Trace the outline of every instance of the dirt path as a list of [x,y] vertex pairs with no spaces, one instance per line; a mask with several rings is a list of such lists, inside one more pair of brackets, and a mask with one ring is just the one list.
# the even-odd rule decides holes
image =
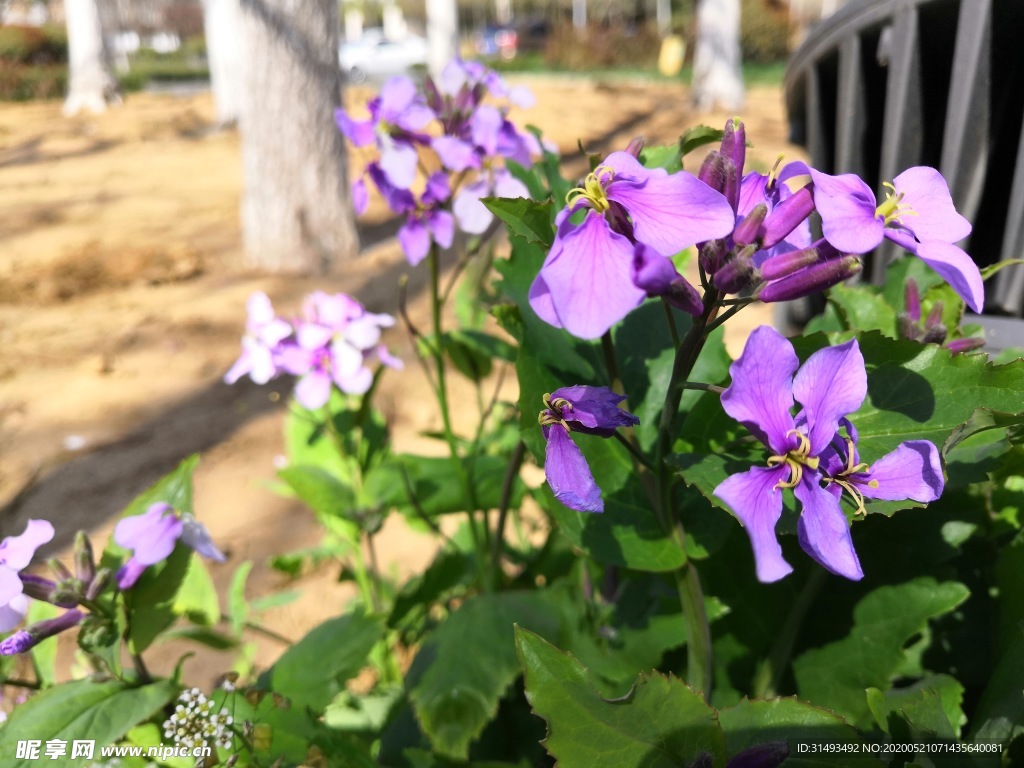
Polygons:
[[[186,97],[147,94],[130,97],[124,106],[98,118],[62,119],[57,103],[0,107],[0,523],[0,537],[20,531],[26,518],[51,518],[58,529],[62,548],[79,527],[95,532],[101,545],[125,502],[194,451],[204,454],[195,482],[197,514],[230,553],[230,563],[212,569],[221,588],[242,560],[255,561],[250,594],[300,587],[302,598],[265,616],[267,625],[294,638],[341,608],[352,593],[334,586],[336,572],[323,570],[291,584],[265,566],[268,555],[317,544],[320,532],[304,508],[269,491],[281,449],[282,399],[289,385],[225,387],[219,379],[237,355],[247,295],[265,290],[282,313],[294,312],[302,296],[314,288],[352,293],[374,311],[396,311],[398,276],[410,271],[392,239],[384,210],[375,206],[363,227],[364,256],[329,279],[315,281],[248,274],[239,268],[241,167],[237,134],[211,132],[212,105],[208,95]],[[694,115],[688,111],[685,87],[675,85],[530,79],[539,103],[521,118],[542,128],[582,170],[576,139],[592,152],[610,152],[641,133],[652,143],[668,143],[696,122],[723,125],[727,114]],[[422,374],[411,365],[404,374],[388,376],[381,397],[400,450],[431,448],[419,434],[440,425],[424,404]],[[746,116],[753,166],[766,170],[787,147],[780,91],[771,88],[752,91]],[[431,541],[390,522],[379,540],[385,568],[407,573],[422,567],[434,554]],[[204,685],[228,662],[213,653],[189,662],[188,678]],[[730,343],[741,342],[748,328],[769,318],[764,312],[741,315],[729,329]],[[413,316],[423,316],[423,270],[412,270]],[[257,639],[256,662],[270,662],[280,652],[271,641]],[[413,355],[403,334],[394,331],[388,344],[408,361]],[[155,666],[171,665],[176,654],[169,648]],[[352,92],[353,105],[366,100],[367,92]],[[505,389],[514,400],[514,382]]]

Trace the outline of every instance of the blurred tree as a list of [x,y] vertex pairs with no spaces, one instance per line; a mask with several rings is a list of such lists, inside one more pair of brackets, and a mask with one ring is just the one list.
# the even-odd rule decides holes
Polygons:
[[696,108],[704,110],[712,109],[715,105],[728,110],[740,110],[743,104],[744,90],[740,58],[740,0],[697,0],[697,26],[693,66],[692,97]]
[[242,69],[241,48],[238,32],[241,19],[239,0],[204,0],[204,23],[207,57],[218,122],[224,127],[237,123],[239,119],[242,81]]
[[103,112],[109,103],[118,101],[118,86],[111,69],[109,53],[105,41],[97,0],[65,0],[64,10],[68,35],[69,77],[68,93],[63,109],[65,115],[71,116],[84,109],[97,113]]
[[271,271],[318,273],[326,272],[334,262],[355,256],[359,248],[351,204],[344,142],[335,124],[334,113],[341,103],[341,73],[338,58],[338,9],[336,0],[241,0],[241,53],[243,65],[240,118],[245,189],[241,207],[247,263]]
[[458,9],[455,0],[426,0],[428,52],[428,69],[431,76],[437,79],[447,63],[458,55]]

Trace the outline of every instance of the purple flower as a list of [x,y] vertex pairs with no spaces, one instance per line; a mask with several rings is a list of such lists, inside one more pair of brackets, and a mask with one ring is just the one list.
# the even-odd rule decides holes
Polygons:
[[[728,505],[747,530],[753,547],[758,579],[763,582],[778,581],[793,570],[784,559],[774,530],[783,510],[782,489],[791,488],[802,507],[798,525],[799,542],[804,550],[828,571],[857,581],[863,574],[852,541],[848,522],[838,503],[843,491],[847,491],[856,503],[858,513],[864,513],[864,498],[929,502],[938,498],[944,487],[937,449],[928,441],[908,441],[870,466],[861,462],[856,450],[857,432],[845,416],[859,409],[867,393],[867,378],[857,339],[813,353],[801,367],[792,345],[775,330],[763,325],[752,333],[740,358],[730,367],[732,382],[721,397],[725,411],[745,426],[773,452],[766,465],[730,476],[713,493]],[[791,413],[795,398],[804,408],[794,417]]]
[[400,188],[407,189],[415,180],[418,158],[416,144],[427,144],[430,138],[420,133],[436,116],[417,92],[414,82],[406,76],[397,76],[388,80],[383,86],[379,96],[369,103],[370,119],[363,121],[353,120],[342,108],[336,111],[335,116],[339,129],[355,146],[360,147],[376,142],[380,155],[380,166],[391,183]]
[[247,373],[256,384],[264,384],[279,375],[278,358],[280,343],[292,333],[292,328],[288,323],[276,317],[270,300],[262,291],[251,294],[247,302],[247,317],[246,332],[242,340],[242,354],[225,375],[224,382],[232,384]]
[[475,182],[462,186],[454,198],[452,211],[461,229],[470,234],[483,234],[494,220],[494,216],[481,201],[484,197],[494,196],[504,198],[530,198],[529,192],[525,185],[517,179],[504,167],[494,167],[483,170]]
[[393,326],[395,320],[390,315],[369,313],[359,302],[344,294],[329,295],[321,291],[308,296],[303,309],[304,320],[298,325],[294,342],[285,345],[281,354],[281,365],[290,374],[300,377],[295,390],[295,398],[305,409],[316,410],[329,401],[332,384],[346,394],[363,394],[370,388],[374,374],[365,364],[375,358],[388,367],[401,368],[401,362],[390,356],[380,342],[382,329]]
[[113,536],[115,543],[133,552],[130,558],[119,570],[116,576],[119,589],[128,590],[135,584],[146,568],[169,557],[179,540],[200,554],[220,563],[227,559],[214,544],[207,530],[190,514],[177,515],[171,506],[164,502],[155,502],[143,514],[124,518],[116,525]]
[[378,164],[372,163],[366,170],[393,211],[405,215],[406,220],[400,228],[397,237],[410,264],[414,266],[421,262],[429,252],[431,243],[435,242],[444,249],[450,247],[454,238],[454,220],[451,213],[441,207],[451,196],[448,178],[444,173],[436,172],[429,177],[422,198],[418,202],[411,191],[394,187],[384,175]]
[[28,651],[40,642],[61,632],[78,625],[85,618],[85,614],[74,608],[55,618],[38,622],[14,634],[0,642],[0,655],[6,656],[20,654]]
[[582,512],[603,512],[604,507],[600,490],[593,477],[585,458],[570,437],[570,431],[606,437],[612,436],[617,428],[636,425],[640,420],[617,406],[627,398],[604,387],[577,385],[559,389],[543,398],[545,409],[540,412],[539,419],[546,442],[545,472],[548,483],[557,499],[567,507]]
[[0,632],[8,632],[20,623],[28,609],[27,597],[23,592],[23,584],[19,572],[28,566],[37,549],[52,540],[54,533],[53,525],[46,520],[28,520],[24,533],[18,536],[6,537],[0,544]]
[[980,312],[984,301],[984,288],[979,268],[966,253],[954,244],[971,234],[971,224],[955,210],[946,182],[938,171],[929,167],[912,167],[895,178],[884,201],[880,205],[868,185],[854,174],[832,176],[810,169],[815,206],[821,216],[824,237],[841,252],[863,254],[875,248],[887,237],[921,259],[943,277],[975,312]]
[[[648,291],[634,282],[632,273],[637,244],[645,245],[664,259],[695,243],[724,237],[732,231],[736,217],[726,197],[684,171],[670,175],[663,169],[646,170],[630,153],[614,152],[585,179],[584,185],[570,193],[569,204],[559,216],[559,227],[552,247],[530,290],[530,304],[544,321],[584,339],[599,337],[643,301]],[[573,223],[573,213],[585,211],[581,222]]]

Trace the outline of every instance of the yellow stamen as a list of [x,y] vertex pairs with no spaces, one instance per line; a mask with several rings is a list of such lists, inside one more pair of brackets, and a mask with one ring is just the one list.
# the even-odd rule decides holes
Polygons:
[[542,399],[546,408],[539,413],[538,419],[540,426],[547,426],[555,424],[559,424],[564,427],[567,433],[572,432],[566,420],[560,416],[562,410],[573,410],[572,404],[567,400],[563,398],[556,398],[552,399],[550,393],[545,393]]
[[875,217],[882,217],[884,224],[887,225],[894,222],[902,225],[902,217],[908,215],[920,215],[907,203],[901,203],[905,193],[898,193],[894,185],[889,182],[883,182],[883,186],[889,188],[892,192],[886,192],[886,200],[876,207]]
[[582,197],[586,200],[595,211],[602,213],[608,210],[609,204],[605,190],[605,185],[611,181],[614,175],[614,170],[607,166],[599,166],[586,177],[582,187],[577,187],[569,191],[566,197],[566,204],[571,206]]
[[784,158],[784,154],[780,153],[774,165],[767,175],[766,186],[766,190],[772,190],[777,180],[778,174]]
[[798,446],[785,454],[773,455],[767,461],[768,466],[772,467],[786,464],[790,470],[790,480],[779,482],[774,488],[792,488],[799,484],[802,479],[803,468],[807,467],[817,471],[820,461],[819,457],[810,455],[811,446],[809,438],[804,434],[794,429],[787,432],[787,436],[792,434],[797,436]]

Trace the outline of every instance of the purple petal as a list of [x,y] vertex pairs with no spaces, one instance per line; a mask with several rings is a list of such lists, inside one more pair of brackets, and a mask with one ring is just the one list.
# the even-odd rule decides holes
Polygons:
[[142,515],[122,519],[115,528],[114,539],[119,546],[133,550],[133,558],[143,565],[152,565],[165,559],[170,555],[182,533],[183,524],[176,514],[162,514],[171,507],[163,503],[155,503]]
[[903,442],[894,450],[872,463],[868,472],[851,475],[850,479],[866,497],[884,500],[900,500],[909,499],[925,503],[934,501],[941,496],[944,486],[944,482],[939,454],[935,446],[929,441],[918,440]]
[[822,229],[825,239],[842,253],[862,254],[872,250],[881,243],[885,227],[882,221],[875,215],[876,205],[875,196],[865,182],[853,174],[831,176],[811,169],[810,173],[814,183],[813,192],[815,206],[822,219]]
[[122,518],[115,527],[113,537],[116,544],[124,549],[134,549],[149,537],[149,533],[167,513],[173,511],[171,506],[164,502],[157,502],[150,505],[143,514]]
[[416,209],[416,204],[412,194],[408,189],[400,189],[393,184],[378,163],[371,163],[367,168],[367,172],[379,190],[391,210],[400,213],[406,213]]
[[968,254],[954,244],[937,241],[926,241],[919,244],[916,249],[916,255],[943,278],[975,313],[982,312],[984,301],[984,289],[983,280],[978,267]]
[[353,209],[357,215],[363,215],[368,208],[369,202],[369,195],[364,177],[360,177],[352,185],[351,189]]
[[0,605],[6,605],[23,592],[23,584],[16,570],[10,567],[0,566]]
[[28,566],[37,549],[52,540],[54,533],[53,525],[49,521],[30,519],[26,525],[25,531],[20,535],[5,538],[0,544],[0,564],[5,565],[10,569],[18,571]]
[[568,401],[572,405],[561,413],[565,420],[596,431],[605,431],[609,436],[618,427],[633,426],[639,423],[638,418],[617,406],[627,398],[605,387],[599,387],[583,385],[577,385],[558,389],[551,394],[552,400],[560,398]]
[[557,238],[540,272],[548,288],[554,308],[563,327],[575,336],[585,339],[598,338],[644,300],[645,292],[633,284],[631,274],[634,247],[625,237],[612,231],[601,215],[590,210],[582,223]]
[[500,112],[494,106],[484,105],[475,110],[470,120],[470,126],[472,139],[475,145],[479,147],[488,155],[496,154],[498,147],[499,133],[504,123],[504,119]]
[[518,179],[513,176],[507,169],[502,168],[494,170],[494,195],[503,198],[524,198],[529,199],[530,195],[528,188]]
[[202,556],[217,562],[225,562],[227,558],[215,545],[206,527],[202,524],[192,515],[187,513],[182,515],[182,522],[183,528],[181,536],[181,541]]
[[13,597],[5,604],[0,600],[0,633],[5,633],[15,628],[24,618],[28,609],[28,599],[22,594],[18,594]]
[[461,61],[457,59],[453,59],[443,69],[440,76],[437,81],[437,88],[443,94],[450,96],[456,95],[457,93],[467,81],[467,73]]
[[555,309],[549,288],[541,273],[537,275],[529,291],[529,303],[536,314],[545,322],[557,328],[563,327]]
[[480,159],[474,147],[469,143],[455,137],[444,136],[433,139],[432,146],[445,168],[458,172],[473,168],[479,168],[481,164]]
[[336,124],[344,136],[356,147],[362,147],[373,143],[375,138],[373,120],[359,121],[354,120],[339,108],[335,113]]
[[384,143],[380,150],[380,167],[388,181],[396,187],[404,190],[409,188],[415,180],[418,160],[418,154],[415,148],[409,144],[402,142],[390,141]]
[[494,218],[490,211],[480,202],[480,198],[489,194],[490,190],[488,183],[484,178],[462,188],[456,195],[453,202],[452,211],[461,229],[470,234],[481,234],[487,230]]
[[448,200],[451,195],[451,190],[448,175],[442,172],[435,172],[428,178],[423,198],[424,205],[434,205]]
[[294,393],[296,400],[305,408],[309,410],[316,410],[324,406],[330,398],[331,384],[331,379],[324,371],[314,370],[301,377],[296,385]]
[[126,590],[132,588],[149,565],[141,563],[136,557],[131,557],[117,572],[115,577],[119,590]]
[[380,114],[386,120],[391,122],[414,102],[416,95],[416,85],[409,77],[400,75],[388,79],[381,88],[380,95]]
[[800,363],[790,342],[769,326],[760,326],[749,335],[742,355],[729,367],[732,381],[721,397],[722,406],[728,414],[742,424],[777,454],[784,454],[795,444],[789,434],[794,428],[794,421],[790,411],[793,405],[792,378]]
[[713,494],[728,505],[747,531],[753,549],[758,580],[765,583],[777,581],[790,573],[793,569],[784,559],[775,532],[783,508],[782,491],[775,486],[787,479],[789,469],[784,465],[772,468],[755,467],[745,472],[731,475],[714,490]]
[[414,132],[419,131],[436,118],[435,113],[426,104],[417,102],[410,105],[400,114],[395,117],[393,121],[397,127],[407,132]]
[[610,154],[601,162],[599,167],[606,167],[612,169],[614,173],[614,179],[619,179],[624,181],[641,183],[651,178],[664,178],[668,176],[667,170],[661,168],[649,169],[645,167],[632,155],[623,151],[617,151]]
[[664,255],[672,255],[698,242],[724,237],[731,233],[735,224],[735,216],[731,206],[725,197],[687,172],[679,172],[668,176],[652,176],[642,185],[612,181],[606,191],[608,198],[623,205],[632,218],[636,239]]
[[632,276],[633,282],[650,296],[660,296],[669,292],[673,283],[680,275],[671,259],[642,244],[638,244],[635,250],[632,268]]
[[897,192],[903,194],[903,204],[909,204],[915,214],[902,217],[903,226],[912,231],[919,241],[936,240],[949,243],[954,243],[967,237],[973,231],[970,222],[956,211],[945,180],[939,171],[933,168],[920,166],[911,168],[896,176],[893,182]]
[[793,395],[803,406],[802,414],[806,421],[811,446],[810,455],[816,456],[828,445],[839,428],[841,419],[859,409],[867,394],[867,380],[864,360],[856,338],[841,345],[823,348],[812,354],[796,374],[793,383]]
[[533,107],[536,103],[536,97],[530,89],[524,86],[514,86],[508,92],[507,97],[510,103],[517,107],[525,109]]
[[431,238],[427,226],[420,218],[409,218],[398,231],[397,238],[410,265],[415,266],[421,262],[429,253]]
[[805,471],[801,481],[793,490],[803,507],[798,523],[798,536],[800,544],[807,553],[828,571],[852,580],[858,580],[864,577],[852,541],[848,522],[833,494],[819,485],[819,476],[817,472]]
[[451,247],[454,239],[454,231],[455,225],[454,218],[451,213],[443,210],[435,210],[427,215],[427,223],[434,241],[441,247],[446,249]]
[[600,490],[596,484],[585,458],[562,426],[555,424],[545,430],[547,441],[545,460],[545,472],[548,483],[557,499],[566,506],[579,512],[603,512],[604,508]]

